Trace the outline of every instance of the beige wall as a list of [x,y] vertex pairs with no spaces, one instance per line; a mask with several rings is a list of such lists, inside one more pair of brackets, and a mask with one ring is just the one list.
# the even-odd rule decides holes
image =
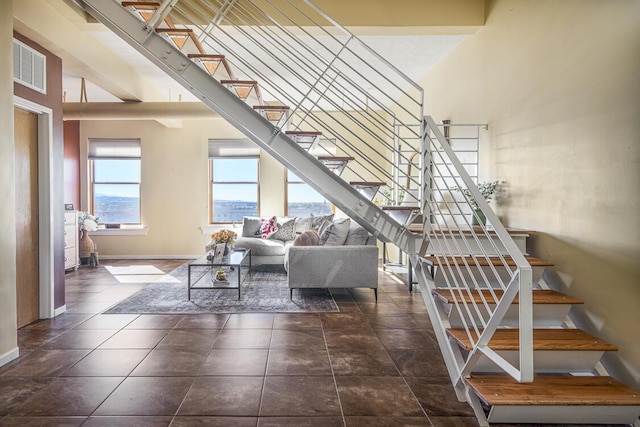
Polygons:
[[555,273],[547,276],[548,281],[569,293],[585,300],[584,308],[575,311],[578,323],[592,332],[618,345],[620,352],[604,358],[617,376],[629,383],[640,386],[640,343],[638,339],[640,296],[640,198],[638,191],[640,176],[640,2],[628,0],[542,0],[534,1],[499,0],[488,3],[486,27],[469,37],[422,81],[427,99],[425,111],[437,120],[451,119],[453,123],[482,122],[490,124],[481,148],[481,179],[500,179],[508,182],[506,203],[497,210],[509,226],[538,230],[530,250],[535,255],[556,262]]
[[11,54],[13,35],[12,12],[13,2],[4,0],[0,5],[0,50],[6,60],[0,61],[0,199],[4,202],[0,204],[0,258],[0,366],[17,356],[17,342],[16,293],[16,252],[14,158],[15,157],[13,128],[14,124],[13,101],[13,63]]
[[[86,156],[88,140],[92,138],[140,138],[142,158],[141,212],[143,225],[148,228],[146,235],[91,235],[92,240],[97,244],[100,256],[159,257],[188,257],[200,254],[208,240],[208,232],[205,236],[200,228],[208,225],[208,180],[207,141],[211,138],[244,138],[243,134],[236,130],[222,118],[204,120],[182,120],[182,128],[167,128],[153,121],[82,121],[80,128],[81,174],[84,178],[81,184],[81,209],[88,210],[88,200]],[[262,150],[260,162],[260,210],[262,215],[285,216],[285,168],[274,158]],[[352,124],[346,124],[349,129],[371,144],[376,144],[371,136]],[[356,166],[361,178],[352,173],[347,173],[345,179],[374,179],[369,173]],[[372,150],[352,141],[360,149],[367,152],[370,157],[374,157]],[[344,154],[341,150],[338,146],[338,154]]]
[[[243,138],[245,137],[222,119],[204,120],[183,120],[183,128],[167,128],[153,121],[82,121],[80,133],[81,157],[86,160],[88,138],[141,138],[142,166],[141,207],[143,225],[149,228],[146,235],[118,236],[91,235],[101,256],[124,256],[141,257],[152,256],[169,257],[192,256],[201,253],[209,238],[203,234],[200,228],[208,225],[208,174],[207,143],[210,138]],[[260,206],[263,214],[284,215],[284,167],[263,151],[260,163]],[[82,180],[81,197],[82,210],[86,210],[88,205],[87,176],[86,161],[81,161],[81,175],[86,178]]]

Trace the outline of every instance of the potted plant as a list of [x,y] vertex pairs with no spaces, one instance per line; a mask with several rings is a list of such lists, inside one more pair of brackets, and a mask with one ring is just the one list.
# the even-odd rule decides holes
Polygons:
[[[457,186],[453,189],[462,193],[468,201],[473,210],[472,221],[472,225],[486,225],[486,217],[473,197],[469,189],[463,189]],[[490,182],[482,182],[478,184],[478,190],[488,204],[496,194],[500,186],[500,181],[492,181]]]

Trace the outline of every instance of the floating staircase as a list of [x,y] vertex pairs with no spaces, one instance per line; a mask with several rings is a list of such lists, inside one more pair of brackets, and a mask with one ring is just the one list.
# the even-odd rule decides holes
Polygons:
[[[390,146],[387,136],[401,121],[388,115],[396,97],[405,92],[397,88],[400,81],[415,85],[372,52],[367,50],[365,59],[361,50],[364,46],[352,35],[335,24],[345,41],[320,45],[314,40],[305,45],[282,23],[289,23],[286,16],[268,17],[261,8],[250,5],[234,8],[227,5],[215,11],[212,4],[191,2],[189,6],[197,6],[214,19],[201,25],[202,17],[191,7],[181,8],[181,2],[145,2],[142,7],[134,2],[119,3],[110,1],[86,0],[79,2],[84,8],[161,68],[304,181],[382,241],[394,243],[409,253],[417,253],[423,244],[423,237],[411,232],[339,176],[350,168],[349,163],[359,158],[375,166],[357,165],[350,171],[351,177],[366,178],[363,173],[375,171],[389,178],[379,152]],[[295,116],[297,122],[294,131],[327,134],[338,141],[340,155],[315,157],[291,138],[300,139],[303,134],[287,135],[287,127]],[[377,74],[377,83],[393,87],[378,90],[384,101],[375,98],[372,89],[365,90],[362,85],[372,83],[340,55],[354,58]],[[357,147],[364,139],[377,140],[381,148],[370,155],[380,157],[380,162],[362,154]],[[272,62],[253,69],[246,58],[252,54],[246,47],[250,44],[264,52],[253,59],[264,62],[266,54]],[[414,126],[422,121],[422,90],[417,97],[411,96]],[[275,116],[280,110],[266,107],[271,104],[289,107],[289,120],[274,127]],[[233,71],[234,77],[214,79],[223,57]],[[226,49],[233,39],[225,33],[231,27],[235,28],[234,36],[242,39],[236,46],[237,50]],[[325,17],[313,5],[307,4],[303,16]],[[257,25],[253,27],[231,23],[252,18]],[[286,50],[289,55],[278,58],[273,55]],[[278,72],[279,85],[274,83],[274,71]],[[384,76],[384,67],[395,75]],[[340,63],[341,69],[332,68],[332,63]],[[227,14],[235,15],[223,24]],[[360,120],[365,120],[371,127],[364,127]],[[246,32],[255,28],[256,35]],[[275,100],[265,103],[266,96]],[[249,107],[245,101],[255,100]],[[337,108],[340,101],[346,108]],[[261,44],[254,43],[259,35]]]
[[[605,374],[600,361],[604,353],[618,351],[616,346],[574,326],[568,317],[573,306],[585,304],[582,300],[547,288],[541,277],[544,269],[553,267],[554,263],[525,256],[532,269],[531,314],[531,351],[534,374],[532,381],[518,382],[508,366],[519,367],[522,355],[521,311],[519,294],[502,308],[499,323],[492,325],[493,317],[509,288],[503,284],[518,263],[513,258],[504,254],[504,248],[494,248],[500,255],[489,256],[481,253],[487,242],[475,242],[472,253],[463,256],[431,255],[415,259],[421,284],[426,284],[430,297],[424,297],[453,382],[461,396],[472,405],[481,423],[577,423],[630,424],[636,421],[640,412],[640,393]],[[485,326],[496,326],[489,338],[484,336]],[[431,234],[445,236],[450,230],[432,230]],[[440,242],[440,248],[449,247],[450,242]],[[470,238],[471,233],[466,230],[461,234]]]
[[[640,413],[637,392],[606,376],[597,362],[603,351],[616,351],[614,346],[573,328],[567,316],[571,306],[582,301],[545,288],[541,276],[553,264],[526,256],[524,247],[516,243],[479,192],[473,165],[457,158],[451,125],[444,128],[422,112],[423,90],[307,0],[285,0],[286,12],[271,1],[253,2],[186,0],[155,2],[118,2],[110,0],[76,0],[81,6],[341,210],[385,243],[392,243],[409,255],[409,271],[414,272],[459,400],[469,401],[482,425],[492,422],[582,422],[633,423]],[[395,201],[403,194],[410,204],[378,207],[374,199],[383,186],[391,188]],[[323,140],[335,141],[336,152],[331,155],[312,153]],[[487,224],[473,225],[482,216],[487,216]],[[577,368],[562,364],[576,358]],[[470,196],[454,191],[453,187],[466,190]]]

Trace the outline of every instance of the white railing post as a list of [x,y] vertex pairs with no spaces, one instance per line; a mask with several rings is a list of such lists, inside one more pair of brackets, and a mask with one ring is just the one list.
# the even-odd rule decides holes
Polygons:
[[[432,118],[428,116],[425,119],[425,142],[423,146],[423,182],[435,183],[435,171],[428,171],[429,165],[436,165],[427,150],[447,158],[442,161],[445,176],[452,177],[455,171],[458,180],[462,183],[487,219],[494,226],[491,234],[483,224],[477,232],[472,226],[467,231],[471,237],[467,239],[461,230],[458,236],[450,230],[435,233],[433,238],[443,241],[438,242],[437,265],[433,266],[443,278],[448,288],[458,287],[488,289],[496,302],[493,310],[483,295],[482,309],[489,312],[488,320],[483,320],[483,312],[472,297],[470,303],[463,301],[454,303],[454,308],[463,320],[467,334],[473,345],[473,349],[461,370],[461,376],[469,376],[480,357],[488,357],[505,372],[521,382],[529,382],[533,380],[533,319],[532,296],[532,270],[528,262],[484,198]],[[513,365],[491,349],[490,341],[516,296],[519,298],[519,367]],[[498,254],[499,261],[496,266],[489,255],[484,252],[475,255],[469,242],[479,243],[478,235],[489,238],[493,247],[498,248],[493,239],[500,242],[515,265],[513,271],[504,255]],[[502,284],[501,271],[509,271],[510,279],[504,286],[502,296],[498,299],[492,289],[491,277],[496,277]],[[469,199],[454,202],[459,216],[463,211],[461,205],[471,208]],[[449,188],[440,188],[429,188],[430,194],[449,192]],[[463,266],[456,261],[455,256],[462,260]],[[437,143],[437,147],[430,147],[431,143]],[[424,199],[433,198],[425,194]],[[451,211],[447,203],[447,210]]]

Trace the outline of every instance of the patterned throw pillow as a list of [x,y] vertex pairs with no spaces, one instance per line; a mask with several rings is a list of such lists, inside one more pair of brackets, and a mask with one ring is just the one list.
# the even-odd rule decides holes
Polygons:
[[325,221],[329,221],[329,222],[333,221],[334,217],[334,214],[332,214],[321,216],[315,216],[311,213],[312,224],[312,228],[317,229],[319,228],[321,224]]
[[298,235],[302,234],[306,231],[314,229],[313,224],[313,217],[309,217],[297,218],[295,224],[295,234]]
[[263,220],[259,230],[256,233],[256,235],[260,235],[264,239],[268,238],[271,234],[275,233],[278,229],[277,224],[277,219],[275,215],[273,217]]
[[269,236],[268,239],[273,239],[280,240],[286,242],[293,241],[295,238],[295,227],[296,223],[295,218],[291,218],[285,222],[278,222],[277,227],[277,231]]
[[338,246],[344,244],[348,236],[351,222],[349,218],[336,218],[328,227],[321,227],[320,238],[320,245],[333,246]]

